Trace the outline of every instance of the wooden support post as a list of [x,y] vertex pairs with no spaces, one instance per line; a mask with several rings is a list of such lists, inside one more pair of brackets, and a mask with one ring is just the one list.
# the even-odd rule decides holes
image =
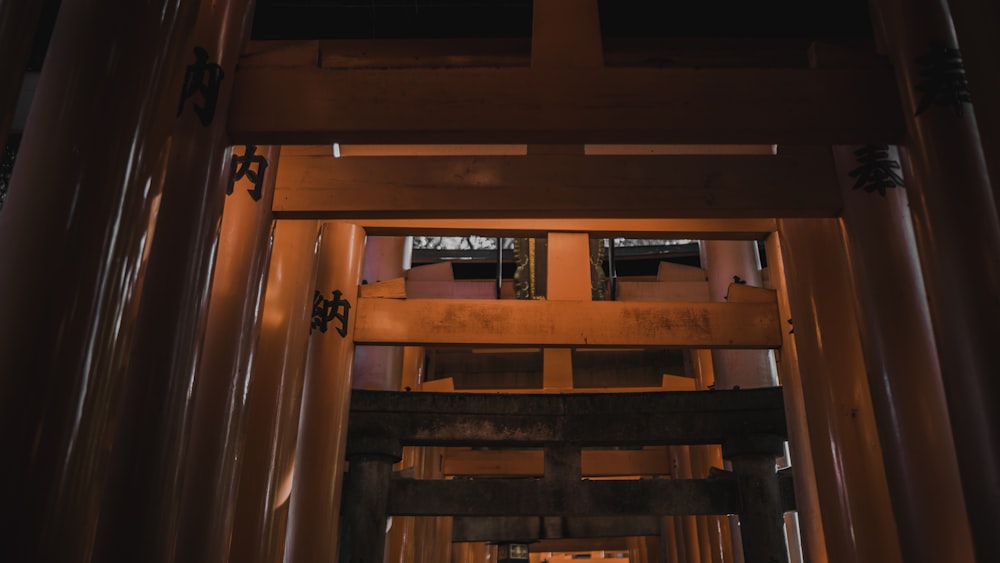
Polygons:
[[317,249],[320,226],[316,221],[281,221],[276,224],[260,330],[249,398],[246,433],[250,437],[245,444],[231,547],[230,560],[246,563],[277,563],[282,557],[296,444],[312,307],[311,292],[315,289]]
[[603,55],[598,7],[597,0],[538,0],[532,6],[532,29],[531,62],[532,68],[593,68],[603,66]]
[[353,353],[354,306],[361,278],[364,234],[360,227],[347,223],[328,223],[323,226],[320,245],[319,269],[314,297],[308,364],[303,394],[285,554],[285,559],[303,563],[330,562],[336,560],[339,515],[347,424],[350,401],[350,388]]
[[[397,390],[401,389],[403,346],[379,347],[356,345],[355,352],[352,387],[366,389]],[[366,236],[365,255],[362,279],[369,284],[376,283],[402,277],[405,270],[409,269],[408,250],[409,238],[402,236],[385,237],[379,236]]]
[[[683,548],[681,558],[682,563],[702,563],[701,546],[698,536],[697,516],[689,514],[674,516],[678,531],[676,535],[680,544]],[[672,478],[677,479],[692,479],[690,456],[690,446],[670,446],[672,466]]]
[[[205,336],[197,369],[192,422],[193,429],[184,468],[185,478],[180,510],[177,557],[195,563],[223,560],[230,549],[246,440],[250,397],[246,389],[255,389],[251,370],[256,358],[274,229],[271,211],[275,173],[280,147],[258,147],[258,153],[272,169],[261,168],[260,186],[246,179],[236,182],[234,191],[225,201],[207,310]],[[223,185],[230,181],[227,165]],[[249,196],[248,192],[259,193],[259,199]],[[223,192],[224,185],[215,188]]]
[[[897,80],[908,134],[904,152],[907,191],[941,366],[961,480],[977,558],[988,561],[1000,551],[1000,537],[995,526],[1000,519],[1000,397],[1000,348],[996,344],[996,320],[1000,315],[1000,220],[977,125],[976,92],[969,93],[948,2],[944,0],[880,0],[872,2],[882,28]],[[947,80],[941,78],[937,69],[950,68]]]
[[[386,559],[386,563],[412,563],[416,562],[417,545],[421,540],[417,535],[417,519],[413,517],[396,516],[392,518],[392,526],[390,530]],[[424,362],[425,353],[422,347],[404,346],[401,389],[406,391],[417,390],[423,378]],[[404,447],[402,451],[403,458],[398,467],[402,471],[412,472],[416,478],[424,478],[423,471],[420,461],[423,457],[419,452],[424,448],[414,447]]]
[[402,450],[398,440],[387,431],[377,427],[350,428],[346,453],[349,469],[345,480],[341,511],[343,515],[340,548],[339,563],[383,562],[386,536],[387,508],[393,464],[401,460]]
[[[702,241],[701,246],[702,262],[708,276],[710,297],[713,301],[722,302],[727,301],[731,285],[744,285],[762,288],[760,262],[755,243],[750,241]],[[734,350],[721,349],[712,351],[712,362],[716,388],[725,389],[775,386],[777,382],[773,361],[768,351],[754,350]]]
[[[585,233],[550,233],[548,237],[546,299],[556,301],[574,300],[579,301],[589,301],[591,297],[591,279],[589,263],[589,239]],[[543,353],[543,386],[547,389],[573,389],[572,350],[563,348],[544,348]]]
[[[147,418],[122,405],[127,387],[159,384],[145,374],[133,380],[125,368],[138,358],[130,354],[148,254],[153,235],[185,66],[190,62],[189,34],[197,18],[199,2],[188,0],[133,1],[67,0],[61,4],[0,221],[0,356],[5,361],[0,378],[0,428],[4,428],[4,466],[0,471],[0,485],[8,514],[16,515],[6,530],[5,558],[24,561],[157,561],[165,557],[163,528],[176,525],[164,499],[177,492],[177,457],[164,460],[133,458],[125,472],[125,433],[180,429],[185,420],[158,415],[166,405],[160,396],[156,413]],[[179,320],[179,310],[169,312],[170,325]],[[141,496],[135,511],[125,507]],[[30,22],[10,21],[18,27]]]
[[[217,562],[228,549],[235,499],[249,371],[246,364],[234,370],[230,356],[226,368],[210,372],[198,370],[205,342],[213,275],[227,190],[243,171],[256,180],[230,196],[247,199],[262,222],[253,233],[246,233],[239,251],[256,262],[253,280],[222,268],[215,279],[221,284],[250,283],[227,288],[253,301],[238,316],[216,319],[212,329],[227,332],[223,335],[213,334],[208,343],[220,346],[208,354],[225,353],[218,339],[240,334],[247,348],[247,362],[252,356],[268,246],[271,197],[275,175],[262,155],[240,157],[243,147],[227,152],[226,117],[232,93],[237,62],[252,21],[253,9],[250,0],[202,2],[191,35],[187,72],[198,71],[184,85],[189,90],[200,78],[214,83],[218,93],[212,100],[187,99],[183,88],[164,173],[163,194],[156,203],[155,226],[145,259],[146,272],[126,376],[132,383],[124,395],[129,423],[115,439],[115,480],[124,492],[112,513],[102,519],[104,549],[135,560],[155,561],[157,557],[174,557],[195,563]],[[136,490],[158,491],[149,497],[133,494]],[[269,183],[267,197],[263,194],[265,181]]]
[[[929,563],[938,561],[969,562],[974,560],[973,546],[963,497],[936,347],[931,326],[926,294],[922,283],[908,201],[902,187],[884,188],[884,194],[852,188],[862,176],[849,174],[865,165],[860,160],[871,154],[869,147],[835,147],[845,207],[843,218],[853,281],[859,297],[860,335],[865,354],[869,385],[887,473],[893,477],[887,481],[906,562]],[[890,172],[899,168],[895,147],[884,147],[879,154]]]
[[676,529],[675,516],[665,516],[660,519],[660,532],[662,556],[662,560],[666,563],[681,563],[680,554],[680,541]]
[[[760,261],[755,241],[728,241],[704,241],[700,244],[702,263],[708,277],[710,298],[714,301],[726,301],[730,299],[730,288],[743,285],[758,287],[762,286]],[[720,389],[762,387],[777,386],[776,372],[771,353],[765,350],[745,350],[720,349],[711,351],[715,386]],[[734,518],[730,518],[731,543],[736,561],[742,562],[741,548],[744,542],[740,539],[741,529]]]
[[782,255],[802,379],[802,388],[812,447],[826,546],[831,561],[874,561],[897,562],[901,559],[898,537],[889,499],[885,474],[860,343],[857,333],[856,304],[843,247],[843,234],[836,220],[779,220],[779,231]]
[[[713,563],[730,563],[734,562],[733,545],[733,535],[730,529],[730,519],[726,516],[707,516],[705,524],[708,528],[710,556]],[[697,389],[704,390],[714,389],[715,382],[714,369],[712,359],[712,351],[703,349],[689,351],[691,367],[696,380]],[[721,469],[725,467],[720,445],[705,445],[696,447],[699,454],[696,458],[698,462],[693,471],[694,476],[698,478],[707,478],[713,468]]]
[[738,486],[740,501],[739,522],[743,544],[743,558],[748,563],[787,563],[789,559],[784,530],[783,506],[775,468],[775,458],[783,453],[781,441],[777,439],[763,439],[765,440],[731,441],[723,444],[723,455],[731,462]]
[[793,328],[784,265],[778,233],[774,232],[766,239],[770,286],[777,291],[780,318],[787,322],[782,331],[783,346],[775,352],[780,380],[786,398],[785,407],[789,436],[788,450],[794,476],[793,482],[796,501],[796,517],[798,521],[804,560],[810,563],[825,563],[827,559],[826,542],[818,494],[817,479],[803,393],[803,377],[800,372],[796,340]]

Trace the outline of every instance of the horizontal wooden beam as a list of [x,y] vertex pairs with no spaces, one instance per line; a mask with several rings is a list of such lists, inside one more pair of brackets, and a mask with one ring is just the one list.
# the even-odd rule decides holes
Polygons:
[[547,553],[552,552],[559,553],[595,551],[625,551],[629,549],[628,538],[567,538],[563,539],[547,539],[529,544],[529,553]]
[[276,144],[343,143],[537,143],[577,144],[636,143],[690,144],[834,144],[899,143],[903,133],[902,118],[891,69],[698,69],[604,68],[567,70],[519,68],[479,69],[323,69],[312,64],[292,67],[272,60],[274,66],[242,67],[236,75],[227,129],[234,143]]
[[351,314],[355,316],[354,341],[359,344],[404,345],[599,347],[744,348],[779,348],[782,341],[776,303],[640,303],[636,302],[422,299],[403,300],[372,298],[360,298]]
[[352,390],[350,428],[382,427],[404,445],[525,447],[570,444],[581,447],[617,447],[682,444],[717,444],[753,436],[785,438],[786,430],[781,388],[638,393],[496,394],[368,391]]
[[398,157],[336,158],[327,153],[321,156],[283,156],[278,169],[273,208],[278,217],[313,218],[487,218],[491,217],[556,218],[703,218],[830,217],[838,215],[842,206],[830,153],[781,156],[604,156],[556,155],[441,157],[402,156]]
[[[443,476],[489,476],[493,477],[532,476],[542,476],[544,472],[544,452],[540,450],[446,450],[442,455],[441,465]],[[581,452],[582,477],[670,475],[670,461],[665,446],[637,450],[585,450]]]
[[454,542],[484,541],[489,542],[512,541],[526,541],[531,542],[542,539],[591,538],[603,538],[637,536],[660,536],[662,517],[652,516],[576,517],[567,517],[558,519],[558,529],[554,537],[550,537],[541,517],[534,516],[507,517],[454,517],[452,527],[452,538]]
[[408,479],[394,479],[390,485],[388,514],[415,516],[449,515],[458,516],[602,516],[635,515],[733,514],[740,510],[735,479],[592,481],[555,482],[529,479],[418,480]]
[[[373,68],[506,67],[514,66],[527,67],[530,63],[531,38],[521,38],[395,39],[299,40],[290,41],[264,40],[247,41],[241,54],[240,68],[280,63],[288,65],[294,61],[298,64],[345,69]],[[811,44],[809,39],[766,38],[741,40],[704,38],[622,38],[606,37],[602,39],[605,66],[639,67],[754,68],[781,67],[809,67]],[[870,41],[841,41],[835,46],[839,50],[852,49],[851,66],[871,66],[875,64],[888,64],[876,52]]]
[[776,230],[776,222],[773,218],[733,219],[652,219],[648,218],[582,219],[541,218],[533,219],[492,218],[488,219],[385,219],[359,218],[355,221],[363,227],[369,235],[392,236],[420,235],[425,236],[461,236],[468,235],[514,237],[545,237],[549,231],[570,232],[586,232],[595,237],[664,238],[706,240],[713,239],[738,240],[761,240]]

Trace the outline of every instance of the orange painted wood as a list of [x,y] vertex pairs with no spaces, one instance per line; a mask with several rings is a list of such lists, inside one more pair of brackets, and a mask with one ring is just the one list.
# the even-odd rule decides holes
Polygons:
[[[473,450],[447,449],[442,456],[442,470],[445,476],[542,476],[544,472],[543,450]],[[650,447],[642,450],[585,450],[581,452],[582,473],[584,477],[632,476],[639,475],[669,475],[670,465],[665,447]]]
[[595,219],[563,219],[555,218],[527,219],[498,218],[494,219],[362,219],[358,220],[368,234],[383,235],[417,234],[431,236],[458,235],[545,237],[549,231],[564,231],[587,232],[596,237],[615,235],[630,238],[650,238],[751,240],[762,239],[776,230],[776,221],[770,218],[748,219]]
[[510,346],[533,345],[575,347],[623,347],[776,348],[782,343],[776,303],[651,303],[554,301],[421,299],[405,300],[361,298],[351,313],[356,316],[354,338],[357,343],[399,345],[438,344],[486,346]]
[[567,155],[334,158],[328,149],[317,154],[282,156],[273,208],[280,217],[341,218],[473,218],[494,217],[693,218],[820,217],[836,216],[842,206],[831,156],[828,151],[783,156],[599,156]]

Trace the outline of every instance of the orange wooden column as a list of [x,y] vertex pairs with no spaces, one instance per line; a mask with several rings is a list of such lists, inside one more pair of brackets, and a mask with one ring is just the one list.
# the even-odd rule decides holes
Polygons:
[[1000,520],[1000,395],[1000,348],[996,344],[996,324],[1000,311],[1000,223],[977,128],[975,107],[964,88],[964,73],[947,1],[943,0],[879,0],[873,3],[896,74],[908,135],[904,159],[908,161],[907,191],[939,355],[962,484],[976,551],[979,560],[993,559],[1000,550],[996,522]]
[[[714,301],[725,301],[731,284],[745,284],[757,287],[762,286],[760,261],[754,241],[705,240],[700,245],[702,264],[708,277],[710,298]],[[777,385],[776,373],[769,352],[765,350],[712,350],[712,360],[716,386],[721,389],[732,389],[735,385],[743,388],[760,387],[769,387]]]
[[[246,178],[234,183],[234,189],[226,198],[208,309],[205,338],[196,374],[191,440],[187,451],[177,550],[177,557],[183,561],[212,562],[225,560],[229,550],[245,441],[249,390],[253,389],[251,369],[255,359],[273,232],[271,205],[279,147],[258,147],[256,152],[267,166],[258,177],[260,185]],[[231,158],[240,159],[246,152],[246,147],[236,147]],[[227,176],[221,189],[230,182]]]
[[770,285],[777,293],[780,318],[787,320],[782,337],[782,347],[776,351],[776,362],[783,391],[787,426],[789,438],[788,447],[792,470],[798,521],[804,561],[808,563],[826,563],[828,559],[822,513],[820,506],[816,471],[803,387],[803,377],[799,367],[798,350],[794,332],[779,234],[775,232],[768,237],[766,244]]
[[[217,415],[226,408],[224,399],[217,398],[214,377],[232,375],[213,373],[207,390],[203,391],[198,367],[208,312],[208,303],[229,170],[225,122],[237,60],[250,24],[253,9],[248,0],[201,2],[186,61],[185,82],[180,90],[162,194],[156,203],[155,228],[148,247],[145,278],[127,370],[122,426],[116,434],[112,477],[117,487],[102,518],[98,539],[101,553],[115,553],[135,561],[177,557],[193,561],[213,560],[225,546],[215,535],[227,536],[229,506],[217,506],[203,493],[230,496],[234,477],[224,477],[216,472],[230,470],[223,458],[235,456],[236,442],[226,444],[221,452],[207,435],[221,435],[224,443],[232,439]],[[178,498],[188,496],[184,501],[198,503],[183,516]],[[258,294],[259,277],[242,291]],[[263,246],[262,236],[244,244]],[[202,492],[182,491],[186,486],[202,487]],[[136,490],[158,491],[153,495],[135,495]],[[208,467],[217,455],[222,467]],[[198,483],[209,474],[214,483]]]
[[889,497],[859,338],[855,303],[839,222],[833,219],[778,220],[779,235],[801,373],[803,394],[810,433],[828,553],[832,562],[900,562],[901,558],[899,542]]
[[[421,540],[416,535],[416,526],[417,518],[410,516],[393,516],[389,533],[386,559],[387,563],[415,563],[417,545]],[[401,388],[406,389],[417,390],[423,376],[425,354],[423,347],[404,347]],[[416,477],[418,469],[419,447],[403,447],[403,460],[398,465],[399,470],[412,472]]]
[[229,560],[242,563],[276,563],[281,560],[285,536],[285,528],[302,393],[316,275],[319,225],[316,221],[278,221],[275,227],[268,279],[247,407],[246,436]]
[[861,335],[873,404],[887,472],[893,477],[888,481],[905,562],[974,561],[971,537],[961,489],[939,363],[917,257],[915,240],[895,147],[868,146],[864,147],[835,147],[834,153],[841,182],[844,205],[843,219],[855,287],[860,301]]
[[345,450],[354,348],[351,306],[356,303],[361,278],[365,236],[362,228],[352,223],[326,223],[322,229],[307,366],[303,391],[284,560],[300,563],[336,562],[338,551],[339,517],[345,458]]
[[[355,349],[355,355],[352,382],[353,387],[363,389],[399,390],[403,366],[403,346],[372,346],[358,345]],[[369,236],[366,240],[363,279],[369,283],[375,283],[403,277],[404,271],[409,269],[409,238],[401,236]]]
[[[729,517],[710,515],[699,517],[699,532],[703,527],[707,542],[702,542],[707,548],[707,554],[703,554],[703,558],[714,563],[732,563],[734,559]],[[721,446],[717,445],[692,446],[693,476],[700,479],[708,478],[712,468],[725,469]],[[704,349],[690,350],[691,369],[696,380],[696,389],[706,391],[714,388],[715,380],[712,358],[712,351]]]
[[38,0],[6,0],[0,4],[0,76],[5,77],[0,89],[0,150],[6,142],[20,94],[25,70],[38,26],[39,19],[44,3]]
[[[679,559],[682,563],[702,563],[701,544],[698,533],[697,516],[690,515],[674,516],[677,542],[680,554]],[[682,445],[678,446],[671,446],[669,450],[671,459],[671,473],[673,478],[680,479],[692,479],[692,475],[690,446]]]
[[[94,545],[102,493],[119,491],[120,483],[108,479],[108,464],[115,431],[134,422],[116,412],[123,389],[147,253],[163,184],[163,173],[189,49],[187,40],[198,11],[198,1],[166,0],[138,3],[127,0],[65,0],[61,6],[29,119],[20,147],[17,166],[0,221],[0,312],[0,355],[5,361],[0,378],[0,427],[4,428],[2,484],[7,512],[18,517],[5,533],[4,559],[28,561],[88,561],[95,557]],[[150,517],[145,513],[132,515],[136,521]],[[130,527],[115,530],[124,537]]]
[[[701,261],[708,278],[710,299],[714,301],[726,301],[731,284],[746,284],[757,287],[762,287],[760,259],[754,242],[748,241],[704,240],[700,244]],[[763,350],[735,350],[719,349],[711,352],[715,386],[721,389],[767,387],[777,386],[776,372],[770,352]],[[736,517],[731,517],[730,522],[731,542],[736,562],[743,561],[742,549],[743,545]]]
[[[547,245],[547,266],[546,299],[554,301],[564,300],[591,301],[591,279],[589,259],[589,236],[585,233],[567,233],[553,232],[548,234]],[[573,389],[572,350],[568,348],[543,348],[543,384],[546,389]]]

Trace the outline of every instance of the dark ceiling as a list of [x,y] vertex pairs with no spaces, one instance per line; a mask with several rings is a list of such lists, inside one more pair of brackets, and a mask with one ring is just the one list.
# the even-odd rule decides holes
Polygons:
[[[531,0],[257,0],[252,39],[446,38],[531,37]],[[607,37],[640,38],[752,38],[839,39],[871,38],[872,33],[866,0],[599,0],[602,34]],[[37,71],[41,66],[60,0],[41,0],[45,4],[28,69]]]
[[[531,32],[531,0],[258,0],[253,32],[253,39],[433,38],[488,37],[529,37]],[[606,37],[655,38],[869,38],[872,34],[866,0],[776,0],[764,1],[742,0],[599,0],[602,32]]]

